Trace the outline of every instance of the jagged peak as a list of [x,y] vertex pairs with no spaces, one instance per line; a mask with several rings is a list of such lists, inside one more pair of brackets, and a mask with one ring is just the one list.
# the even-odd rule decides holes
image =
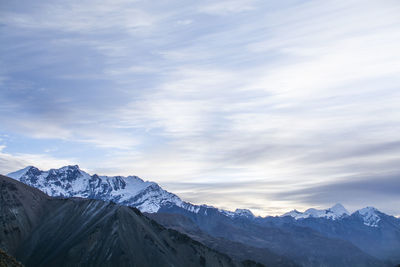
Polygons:
[[234,213],[238,216],[254,217],[254,214],[248,209],[236,209]]
[[81,172],[83,172],[79,167],[78,165],[69,165],[58,168],[53,168],[46,171],[41,170],[35,166],[29,165],[29,166],[11,173],[7,174],[7,176],[12,178],[17,179],[23,176],[28,173],[28,172],[33,170],[43,172],[62,172],[70,170],[77,170]]
[[304,211],[305,212],[300,212],[296,210],[293,210],[282,215],[282,217],[289,216],[290,216],[297,220],[297,219],[312,218],[323,218],[335,220],[343,217],[351,214],[346,210],[342,204],[338,203],[327,209],[320,209],[310,208]]
[[80,169],[78,165],[68,165],[58,168],[54,168],[47,170],[49,171],[43,171],[46,173],[63,173],[74,172],[78,172],[82,174],[86,173]]
[[[343,218],[348,216],[351,214],[345,208],[342,204],[338,203],[330,208],[323,210],[312,208],[308,209],[304,212],[300,212],[296,210],[293,210],[282,215],[281,217],[289,216],[294,218],[296,220],[308,218],[323,218],[335,220]],[[373,207],[369,206],[358,210],[352,214],[358,214],[362,218],[364,225],[372,227],[378,227],[379,223],[381,219],[380,215],[380,211]]]
[[355,213],[359,214],[362,218],[364,223],[364,225],[372,227],[378,227],[380,222],[381,218],[379,215],[380,211],[374,207],[369,206],[364,208],[363,208],[356,211]]
[[328,209],[331,211],[335,213],[335,214],[344,215],[342,214],[350,215],[350,213],[342,204],[338,203],[336,204],[330,208]]
[[13,178],[13,179],[17,179],[24,175],[30,170],[33,169],[31,168],[38,169],[35,167],[30,165],[22,169],[18,170],[14,172],[8,173],[7,176]]
[[64,166],[58,169],[59,170],[80,170],[79,165],[66,165],[68,166]]
[[[219,212],[228,217],[234,218],[237,217],[242,217],[253,218],[255,217],[253,213],[248,209],[237,209],[233,212],[234,211],[230,211],[222,209],[217,209]],[[209,206],[207,207],[210,208],[216,209],[215,207]]]
[[378,212],[380,211],[376,208],[371,206],[367,206],[367,207],[357,210],[356,212],[360,213],[361,215],[365,215],[365,214],[373,212],[374,213]]
[[[55,174],[64,173],[70,171],[77,171],[81,174],[85,176],[91,176],[96,178],[105,179],[105,180],[109,179],[124,180],[124,181],[129,180],[135,180],[141,182],[145,182],[144,180],[137,176],[132,175],[128,176],[108,176],[95,174],[91,175],[81,169],[80,169],[79,165],[75,164],[76,165],[69,165],[63,166],[59,168],[52,168],[46,171],[38,169],[37,167],[33,166],[28,166],[24,168],[14,172],[7,174],[7,176],[15,179],[19,179],[26,174],[31,171],[34,170],[37,172],[44,173],[50,173]],[[145,181],[149,183],[150,183],[154,186],[158,184],[155,184],[157,183]]]
[[[69,165],[56,169],[51,169],[46,171],[42,171],[34,167],[27,167],[22,170],[12,173],[11,177],[41,190],[51,196],[97,198],[139,208],[143,211],[150,212],[157,212],[162,205],[170,205],[172,203],[180,207],[183,206],[183,201],[177,196],[161,188],[157,183],[143,180],[136,176],[100,176],[96,174],[91,175],[81,170],[78,165]],[[192,207],[191,210],[197,210]]]

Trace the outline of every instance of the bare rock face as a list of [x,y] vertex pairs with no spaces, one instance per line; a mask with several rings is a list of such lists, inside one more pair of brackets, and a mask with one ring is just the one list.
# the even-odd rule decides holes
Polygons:
[[22,267],[24,266],[13,257],[7,254],[7,253],[0,249],[0,267]]
[[241,263],[236,262],[227,256],[209,248],[183,234],[171,229],[167,229],[141,214],[138,209],[119,205],[109,202],[76,198],[66,199],[52,199],[39,191],[9,178],[0,175],[0,187],[1,191],[0,206],[0,227],[1,247],[10,254],[14,256],[26,266],[245,266],[252,266],[256,264],[248,261]]
[[20,243],[29,236],[32,230],[39,222],[44,214],[49,197],[39,190],[35,189],[3,176],[0,176],[0,225],[1,229],[0,234],[0,248],[12,254],[15,253]]
[[127,206],[135,207],[144,212],[157,212],[161,207],[175,205],[183,208],[192,209],[196,209],[195,205],[183,202],[179,197],[162,189],[159,185],[153,182],[145,181],[136,176],[130,176],[126,177],[118,176],[100,176],[96,174],[91,175],[80,169],[76,164],[72,166],[67,166],[57,169],[51,169],[47,171],[42,171],[35,167],[30,166],[15,172],[8,174],[8,176],[27,185],[38,189],[50,196],[55,197],[77,197],[110,201]]

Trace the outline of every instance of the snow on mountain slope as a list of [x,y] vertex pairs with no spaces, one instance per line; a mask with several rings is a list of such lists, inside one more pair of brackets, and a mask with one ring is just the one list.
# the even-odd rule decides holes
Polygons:
[[282,217],[286,216],[290,216],[296,219],[296,220],[301,219],[312,217],[315,218],[323,218],[335,220],[343,217],[346,216],[350,215],[350,214],[342,205],[338,203],[332,207],[324,210],[320,210],[312,208],[308,209],[304,212],[300,212],[296,210],[293,210],[289,212],[282,215]]
[[300,212],[296,210],[291,211],[282,215],[281,217],[290,216],[297,220],[301,219],[310,218],[323,218],[335,220],[343,218],[347,216],[354,215],[360,216],[362,218],[364,225],[371,227],[378,227],[381,220],[380,213],[376,208],[372,207],[368,207],[358,210],[351,214],[340,204],[337,204],[332,207],[325,210],[309,209],[304,212]]
[[194,205],[183,202],[180,198],[175,195],[164,190],[154,182],[144,181],[136,176],[130,176],[126,177],[118,176],[107,176],[91,175],[79,169],[79,166],[66,166],[59,169],[51,169],[47,171],[42,171],[35,167],[29,166],[21,170],[8,174],[8,176],[40,190],[51,196],[58,197],[77,197],[99,199],[139,208],[143,212],[157,212],[162,206],[175,205],[194,212],[199,209]]
[[[51,196],[58,197],[78,197],[105,200],[128,206],[132,206],[137,208],[144,212],[153,213],[158,212],[161,208],[177,206],[193,213],[198,213],[202,209],[207,216],[207,209],[216,209],[219,213],[231,218],[239,218],[256,219],[251,211],[247,209],[237,209],[233,212],[204,205],[194,205],[190,203],[182,201],[179,197],[163,189],[156,183],[143,180],[136,176],[100,176],[96,174],[91,175],[79,169],[79,166],[75,165],[45,171],[39,170],[37,167],[30,166],[15,172],[7,174],[10,177],[20,181],[30,186],[37,188]],[[337,204],[332,207],[324,210],[320,210],[311,208],[303,212],[294,210],[284,214],[280,217],[290,216],[297,220],[308,218],[323,218],[333,220],[343,219],[351,214],[340,204]],[[368,207],[357,211],[352,214],[358,214],[362,219],[365,225],[372,227],[377,227],[380,220],[379,211],[374,208]]]
[[376,208],[372,207],[367,207],[356,211],[355,213],[358,213],[362,218],[364,222],[364,225],[372,227],[378,227],[378,224],[381,219],[379,215],[378,216],[379,211]]
[[251,211],[247,209],[236,209],[235,212],[225,210],[221,209],[219,209],[217,210],[226,216],[233,218],[238,217],[255,218],[255,217]]
[[20,170],[7,174],[7,176],[12,178],[14,179],[18,179],[25,174],[26,174],[26,173],[29,169],[33,167],[34,166],[28,166]]
[[35,167],[30,166],[15,172],[9,173],[8,176],[12,178],[20,181],[30,186],[37,188],[51,196],[58,197],[78,197],[105,200],[128,206],[132,206],[139,209],[143,212],[154,213],[163,207],[177,206],[193,213],[198,213],[202,206],[195,205],[183,201],[176,195],[164,190],[156,183],[143,180],[136,176],[130,176],[126,177],[120,176],[100,176],[96,174],[91,175],[81,170],[78,165],[67,166],[57,169],[51,169],[47,171],[42,171]]

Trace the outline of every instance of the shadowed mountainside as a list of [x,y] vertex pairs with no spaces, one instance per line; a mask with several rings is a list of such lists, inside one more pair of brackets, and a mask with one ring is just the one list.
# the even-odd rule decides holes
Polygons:
[[[30,186],[37,188],[54,197],[80,197],[115,202],[121,205],[138,208],[143,212],[152,213],[151,217],[167,228],[176,230],[185,234],[211,248],[226,254],[237,260],[249,259],[273,266],[292,266],[293,262],[301,266],[314,267],[326,266],[330,267],[379,266],[391,266],[399,260],[398,253],[400,236],[399,219],[386,215],[371,207],[366,207],[351,214],[339,203],[326,210],[309,209],[304,212],[292,211],[280,217],[256,217],[249,210],[237,209],[233,212],[204,205],[195,205],[183,201],[177,196],[164,190],[154,182],[145,181],[135,176],[124,177],[91,175],[79,169],[77,165],[59,168],[43,171],[31,166],[9,174],[12,178]],[[31,224],[28,220],[24,225],[27,230]],[[6,231],[13,231],[12,227]],[[24,231],[19,235],[24,236]]]
[[[250,219],[241,217],[231,218],[223,215],[214,208],[208,208],[197,213],[192,213],[178,207],[173,207],[169,208],[162,208],[158,214],[165,214],[182,215],[180,216],[171,216],[167,219],[166,215],[150,215],[156,220],[165,226],[173,229],[177,229],[197,240],[201,240],[202,236],[201,234],[197,237],[196,229],[214,238],[227,240],[237,243],[271,252],[283,258],[289,259],[302,266],[307,266],[318,267],[322,266],[337,267],[349,266],[354,267],[366,267],[389,266],[383,261],[379,260],[364,252],[348,241],[336,238],[329,238],[314,230],[309,228],[291,224],[274,225],[261,223],[256,219]],[[250,259],[265,263],[260,252],[256,250],[248,250]],[[222,250],[223,252],[229,254],[234,254],[234,250]],[[220,250],[219,246],[212,246],[206,242],[203,243]],[[186,222],[188,218],[192,223]]]
[[157,213],[146,213],[145,215],[162,225],[170,229],[173,229],[188,235],[193,239],[202,243],[209,247],[226,254],[239,261],[250,259],[268,266],[281,267],[291,267],[300,266],[288,258],[275,253],[266,248],[253,247],[242,243],[231,241],[225,238],[214,237],[203,232],[191,219],[179,214]]
[[4,176],[0,176],[0,247],[27,266],[255,266],[254,262],[237,263],[225,255],[217,252],[188,237],[174,230],[164,228],[154,221],[146,217],[137,209],[97,200],[90,200],[74,198],[70,199],[52,199],[38,190]]

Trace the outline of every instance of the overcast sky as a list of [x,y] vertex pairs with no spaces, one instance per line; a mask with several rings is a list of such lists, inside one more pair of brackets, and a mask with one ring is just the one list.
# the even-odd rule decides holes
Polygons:
[[400,4],[399,0],[343,1],[233,1],[127,1],[123,0],[93,1],[14,1],[0,0],[0,173],[5,174],[32,164],[44,170],[74,163],[90,173],[113,175],[136,175],[155,182],[186,200],[198,204],[204,203],[226,209],[249,208],[257,215],[278,214],[295,208],[301,210],[309,207],[324,208],[340,202],[351,211],[366,206],[374,206],[390,214],[400,215]]

